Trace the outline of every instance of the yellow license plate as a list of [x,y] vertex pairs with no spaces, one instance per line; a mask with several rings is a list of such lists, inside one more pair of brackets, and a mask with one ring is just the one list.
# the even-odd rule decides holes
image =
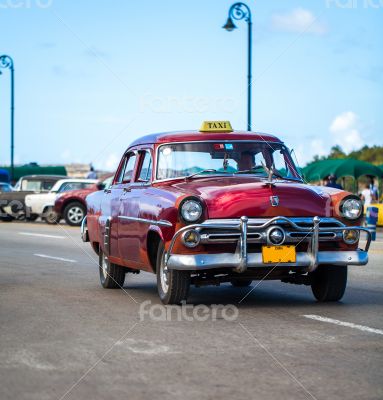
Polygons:
[[284,245],[282,246],[262,246],[262,259],[264,264],[277,263],[296,263],[296,250],[295,246],[291,245]]

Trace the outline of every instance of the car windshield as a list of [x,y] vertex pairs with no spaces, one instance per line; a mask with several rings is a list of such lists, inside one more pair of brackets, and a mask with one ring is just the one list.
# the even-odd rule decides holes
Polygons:
[[250,174],[264,177],[268,177],[268,172],[272,167],[274,171],[274,176],[281,178],[301,180],[296,168],[291,158],[288,149],[281,143],[249,141],[231,142],[200,142],[182,143],[163,145],[159,147],[157,169],[157,179],[161,180],[182,177],[186,177],[194,174],[198,175],[213,174]]
[[58,188],[58,193],[62,193],[68,191],[74,190],[85,189],[89,188],[94,185],[94,184],[93,180],[92,182],[69,182],[63,183],[59,189]]

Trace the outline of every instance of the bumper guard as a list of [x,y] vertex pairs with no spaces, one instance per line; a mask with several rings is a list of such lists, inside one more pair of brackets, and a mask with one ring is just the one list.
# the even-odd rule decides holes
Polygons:
[[[365,265],[368,261],[368,251],[371,241],[371,234],[368,229],[358,226],[349,227],[337,220],[337,227],[320,227],[321,219],[318,217],[310,218],[311,227],[300,227],[294,220],[284,217],[277,217],[262,221],[250,219],[243,215],[240,219],[225,221],[206,221],[200,224],[189,225],[180,229],[174,234],[165,257],[165,264],[170,269],[195,271],[219,268],[230,268],[240,273],[244,272],[247,268],[266,267],[272,265],[263,263],[262,253],[248,253],[247,244],[249,227],[254,232],[263,232],[272,225],[276,226],[281,223],[286,224],[296,231],[304,234],[302,241],[306,239],[309,241],[307,252],[296,252],[296,263],[281,263],[282,266],[303,267],[309,272],[313,271],[321,264],[344,265]],[[179,254],[173,254],[173,250],[176,240],[186,231],[190,229],[201,230],[206,228],[220,230],[236,230],[240,233],[236,253],[202,254],[189,255]],[[367,233],[367,240],[365,248],[351,251],[319,251],[319,237],[321,232],[341,233],[350,230],[355,230]]]

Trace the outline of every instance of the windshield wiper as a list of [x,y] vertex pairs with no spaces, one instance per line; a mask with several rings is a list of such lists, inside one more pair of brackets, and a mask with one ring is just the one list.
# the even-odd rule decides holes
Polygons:
[[265,170],[264,169],[262,165],[258,165],[251,169],[235,171],[234,173],[237,174],[239,174],[244,173],[242,174],[255,172],[260,169],[261,169]]
[[205,169],[200,171],[187,176],[185,176],[185,180],[187,180],[195,176],[208,172],[223,174],[228,174],[228,172],[219,171],[215,169]]

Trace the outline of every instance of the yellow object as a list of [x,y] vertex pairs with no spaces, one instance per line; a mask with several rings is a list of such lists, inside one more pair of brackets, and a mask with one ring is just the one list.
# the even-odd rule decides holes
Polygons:
[[233,130],[230,122],[228,121],[204,121],[200,129],[200,132],[208,133],[209,132],[232,132]]
[[289,245],[282,246],[262,246],[262,255],[263,263],[267,264],[272,263],[296,263],[296,251],[295,246]]

